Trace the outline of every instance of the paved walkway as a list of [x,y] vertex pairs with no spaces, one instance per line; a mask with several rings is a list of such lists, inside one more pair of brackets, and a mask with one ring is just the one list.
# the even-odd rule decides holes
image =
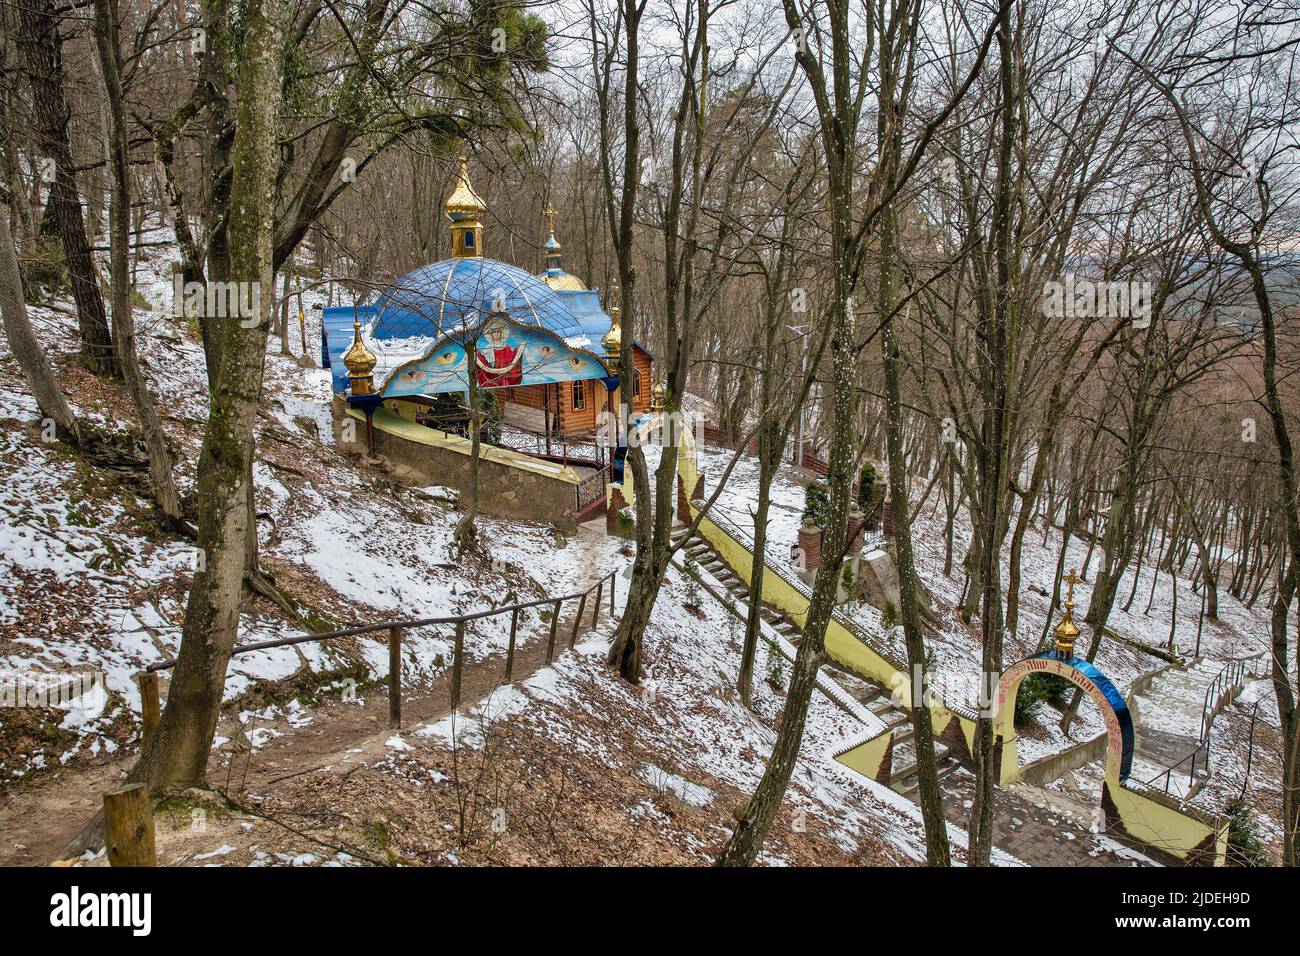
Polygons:
[[1204,658],[1185,669],[1172,667],[1156,676],[1145,690],[1133,697],[1130,702],[1135,734],[1134,758],[1131,776],[1143,782],[1154,781],[1163,789],[1166,779],[1160,776],[1171,768],[1176,768],[1168,776],[1168,791],[1172,797],[1186,798],[1198,788],[1207,774],[1199,768],[1193,776],[1191,761],[1187,759],[1200,743],[1201,723],[1207,690],[1226,665],[1221,661]]

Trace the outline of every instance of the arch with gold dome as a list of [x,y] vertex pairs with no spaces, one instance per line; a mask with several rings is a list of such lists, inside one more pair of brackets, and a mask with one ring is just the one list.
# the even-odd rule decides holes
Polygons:
[[1079,631],[1073,619],[1073,588],[1080,580],[1073,570],[1065,579],[1068,588],[1063,617],[1054,630],[1055,649],[1016,662],[1003,672],[997,685],[995,740],[1001,754],[1000,781],[1004,786],[1019,776],[1014,717],[1016,696],[1023,680],[1034,674],[1054,674],[1067,680],[1086,694],[1101,714],[1107,732],[1106,777],[1117,785],[1128,778],[1132,766],[1134,743],[1133,722],[1125,699],[1112,682],[1091,662],[1073,654]]
[[1125,698],[1095,664],[1073,654],[1079,630],[1073,619],[1073,588],[1081,580],[1073,570],[1065,579],[1068,588],[1063,617],[1054,630],[1055,649],[1012,664],[999,678],[996,696],[994,758],[1002,787],[1022,779],[1016,748],[1013,705],[1021,682],[1033,673],[1059,674],[1090,697],[1102,716],[1106,729],[1106,763],[1100,798],[1105,832],[1139,846],[1154,857],[1188,864],[1221,865],[1226,857],[1228,820],[1204,812],[1131,777],[1135,742],[1133,721]]

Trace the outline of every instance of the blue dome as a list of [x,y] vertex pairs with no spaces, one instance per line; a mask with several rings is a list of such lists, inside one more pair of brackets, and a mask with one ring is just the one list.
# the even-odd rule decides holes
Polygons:
[[370,336],[378,340],[418,337],[437,338],[479,321],[492,311],[504,311],[517,323],[541,327],[563,338],[580,335],[585,331],[560,296],[542,281],[525,270],[497,260],[482,258],[454,258],[429,265],[407,273],[382,292],[369,311],[374,318]]

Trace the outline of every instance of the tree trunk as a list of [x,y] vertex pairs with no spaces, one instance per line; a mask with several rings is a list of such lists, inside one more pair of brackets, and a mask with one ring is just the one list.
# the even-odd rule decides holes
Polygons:
[[94,34],[107,98],[110,120],[109,148],[111,183],[110,235],[112,290],[112,330],[115,349],[124,381],[138,419],[149,462],[150,477],[156,503],[166,524],[175,531],[187,531],[182,516],[180,498],[174,478],[174,459],[160,420],[137,361],[134,338],[134,320],[130,296],[129,264],[130,256],[130,208],[128,136],[121,80],[119,34],[115,0],[94,0]]
[[229,657],[237,635],[244,576],[248,512],[244,482],[251,466],[253,430],[259,409],[270,315],[270,288],[281,42],[284,15],[281,0],[251,0],[246,4],[234,139],[229,232],[232,279],[259,289],[257,322],[222,321],[222,359],[197,470],[198,541],[202,562],[193,579],[183,626],[181,644],[166,705],[157,728],[127,780],[146,783],[154,795],[205,784],[205,770],[219,713]]
[[71,445],[79,446],[83,443],[80,427],[65,397],[59,388],[53,372],[28,320],[15,247],[11,237],[9,206],[0,200],[0,307],[9,348],[20,367],[42,415],[53,422],[57,437]]
[[453,539],[458,549],[463,553],[472,550],[475,544],[481,445],[481,423],[478,380],[477,382],[477,336],[475,332],[465,343],[467,362],[467,398],[470,410],[470,459],[467,485],[461,502],[463,510],[454,531]]
[[95,374],[117,376],[119,371],[99,285],[99,276],[86,234],[81,201],[77,189],[69,137],[70,110],[65,96],[62,57],[62,40],[58,32],[58,20],[51,0],[34,0],[19,6],[20,19],[19,44],[25,53],[43,159],[52,160],[54,177],[50,190],[47,212],[56,220],[76,303],[80,331],[82,364]]

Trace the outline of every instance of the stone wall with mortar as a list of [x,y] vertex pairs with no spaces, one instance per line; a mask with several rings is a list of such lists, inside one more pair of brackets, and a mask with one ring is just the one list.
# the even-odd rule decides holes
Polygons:
[[[541,461],[534,465],[514,460],[527,457],[487,445],[481,446],[479,465],[479,509],[497,516],[549,522],[566,533],[575,533],[576,478],[570,470]],[[468,487],[471,441],[407,422],[404,418],[380,408],[375,415],[374,440],[376,453],[387,461],[399,481],[412,486],[440,485],[460,489]],[[336,398],[333,406],[336,443],[345,450],[366,453],[366,431],[364,417],[347,407],[345,400]],[[345,443],[342,432],[345,416],[356,421],[353,440]],[[428,435],[418,433],[419,441],[405,434],[409,429],[420,429]],[[556,474],[544,473],[554,467]]]

